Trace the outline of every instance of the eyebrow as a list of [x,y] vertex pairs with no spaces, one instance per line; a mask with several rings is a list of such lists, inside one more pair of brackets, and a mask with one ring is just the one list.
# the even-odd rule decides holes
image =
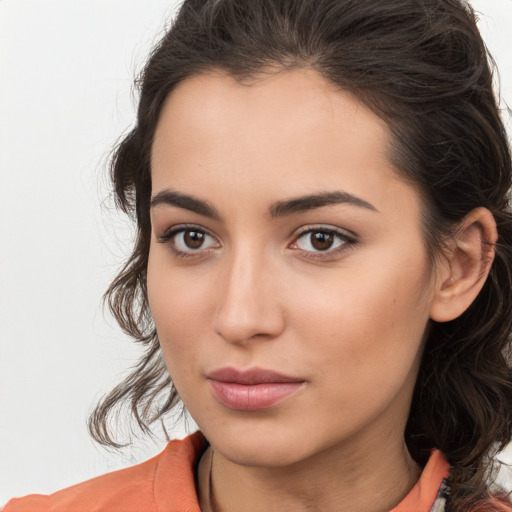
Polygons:
[[[283,201],[278,201],[271,205],[269,211],[271,218],[278,218],[308,211],[326,206],[337,204],[348,204],[375,212],[379,212],[372,204],[363,199],[349,193],[341,191],[335,191],[333,192],[323,192],[304,196]],[[153,196],[151,200],[151,208],[161,205],[168,205],[173,206],[191,211],[203,216],[217,220],[221,220],[222,218],[217,209],[208,202],[183,193],[168,189],[164,189]]]
[[378,210],[370,203],[358,197],[346,192],[340,191],[326,192],[314,194],[283,201],[279,201],[273,204],[270,208],[270,213],[273,218],[281,217],[303,212],[326,206],[337,204],[347,204],[377,212]]
[[214,206],[203,200],[195,198],[189,195],[168,189],[164,189],[152,197],[150,205],[153,208],[160,205],[169,205],[189,210],[203,216],[218,220],[222,218]]

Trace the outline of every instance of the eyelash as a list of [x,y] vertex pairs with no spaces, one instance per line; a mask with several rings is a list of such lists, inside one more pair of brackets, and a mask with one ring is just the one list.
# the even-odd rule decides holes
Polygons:
[[321,233],[333,236],[342,242],[339,246],[333,249],[328,249],[324,251],[307,251],[299,249],[304,257],[311,259],[327,259],[342,253],[355,246],[357,242],[357,238],[352,234],[342,230],[330,227],[320,226],[305,226],[299,230],[292,245],[296,245],[299,240],[309,234],[314,233]]
[[[308,234],[315,233],[323,233],[328,235],[332,235],[342,241],[340,245],[334,249],[328,249],[324,251],[309,251],[298,249],[304,257],[311,259],[326,259],[345,251],[356,245],[357,239],[354,235],[345,231],[331,227],[317,226],[305,226],[299,230],[292,245],[296,245],[297,241]],[[185,224],[172,227],[162,235],[158,237],[158,242],[168,245],[174,255],[178,258],[192,258],[201,256],[206,252],[211,252],[212,248],[184,251],[176,249],[174,238],[176,235],[190,231],[198,233],[214,238],[214,237],[201,227],[194,225]]]
[[200,253],[204,254],[206,250],[208,253],[212,249],[200,249],[196,251],[193,250],[189,251],[181,251],[176,249],[175,244],[174,237],[181,233],[186,233],[187,231],[191,231],[203,234],[215,238],[206,231],[198,226],[190,224],[173,226],[162,235],[157,238],[159,243],[167,244],[170,248],[173,254],[178,258],[187,258],[200,256]]

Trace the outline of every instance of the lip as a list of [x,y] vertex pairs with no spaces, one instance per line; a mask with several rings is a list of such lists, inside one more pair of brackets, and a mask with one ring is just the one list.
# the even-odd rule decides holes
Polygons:
[[266,409],[279,404],[294,394],[307,382],[303,379],[289,376],[270,370],[259,368],[253,368],[243,371],[230,367],[225,367],[213,371],[207,374],[211,390],[216,399],[225,406],[231,409],[245,411],[252,411]]

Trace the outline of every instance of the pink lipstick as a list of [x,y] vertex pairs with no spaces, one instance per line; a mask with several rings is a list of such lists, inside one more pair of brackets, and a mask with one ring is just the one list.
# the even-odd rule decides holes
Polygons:
[[240,371],[234,368],[226,367],[213,371],[207,375],[213,395],[217,400],[230,409],[246,411],[252,411],[266,409],[276,405],[285,400],[301,388],[307,382],[303,379],[288,376],[269,370],[254,368],[244,371]]

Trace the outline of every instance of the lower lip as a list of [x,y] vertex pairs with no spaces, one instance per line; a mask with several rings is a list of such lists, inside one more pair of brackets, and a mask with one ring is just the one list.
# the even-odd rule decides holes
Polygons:
[[251,385],[245,385],[236,383],[210,380],[210,386],[214,395],[222,404],[231,409],[246,411],[252,411],[266,409],[276,405],[287,399],[303,386],[304,382],[264,383]]

